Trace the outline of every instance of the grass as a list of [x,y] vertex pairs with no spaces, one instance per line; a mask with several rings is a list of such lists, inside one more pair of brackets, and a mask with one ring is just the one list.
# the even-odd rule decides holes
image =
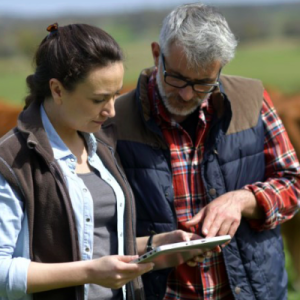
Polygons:
[[22,104],[27,92],[26,83],[25,81],[27,76],[32,73],[32,69],[30,60],[25,58],[9,58],[4,59],[0,59],[0,99],[4,100],[10,104],[14,105],[18,105]]
[[[299,79],[300,65],[300,43],[280,40],[270,41],[240,45],[237,50],[236,56],[233,61],[224,68],[223,73],[232,74],[261,79],[266,87],[270,87],[275,88],[283,92],[292,94],[300,91]],[[32,73],[31,61],[21,58],[11,58],[9,59],[0,59],[0,98],[6,99],[9,103],[16,104],[21,104],[27,92],[25,81],[27,75]],[[124,84],[134,86],[141,70],[154,64],[151,52],[151,44],[152,40],[146,38],[144,40],[132,42],[119,41],[125,53],[125,71]]]

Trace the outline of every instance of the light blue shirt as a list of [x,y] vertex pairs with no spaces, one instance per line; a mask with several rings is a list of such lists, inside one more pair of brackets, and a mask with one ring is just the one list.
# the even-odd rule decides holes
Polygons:
[[[12,189],[0,174],[0,300],[14,299],[27,300],[31,300],[33,296],[26,294],[27,286],[27,273],[30,262],[29,249],[29,234],[27,214],[19,195]],[[74,211],[79,240],[82,260],[92,260],[93,252],[94,215],[93,208],[93,200],[87,188],[83,182],[75,173],[76,164],[77,160],[58,135],[47,116],[41,105],[41,115],[43,124],[52,148],[55,159],[61,168],[67,185]],[[83,133],[88,149],[88,161],[91,166],[98,171],[102,179],[108,183],[112,188],[115,194],[117,200],[118,234],[118,255],[124,255],[123,225],[125,202],[124,195],[119,185],[115,179],[105,167],[96,153],[96,140],[93,134]],[[85,299],[87,299],[88,293],[88,285],[85,285]],[[123,288],[123,296],[125,300],[125,285]]]

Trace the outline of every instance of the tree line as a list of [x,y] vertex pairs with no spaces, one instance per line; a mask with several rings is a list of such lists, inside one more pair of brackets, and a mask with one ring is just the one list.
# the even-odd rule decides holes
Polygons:
[[[92,15],[72,15],[66,14],[56,18],[35,18],[0,16],[0,57],[12,57],[18,55],[31,57],[41,39],[47,34],[45,29],[47,25],[57,22],[61,25],[72,23],[85,23],[98,26],[112,34],[120,43],[132,42],[143,39],[157,40],[160,26],[164,17],[168,12],[167,10],[146,10],[130,13],[107,14],[95,13]],[[228,21],[231,28],[241,43],[269,38],[299,38],[300,34],[300,3],[288,4],[257,6],[218,6],[217,9],[224,14]]]

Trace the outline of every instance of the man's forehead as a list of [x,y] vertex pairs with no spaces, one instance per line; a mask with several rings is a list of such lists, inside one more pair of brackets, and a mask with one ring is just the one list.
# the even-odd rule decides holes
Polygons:
[[191,80],[204,80],[215,79],[218,75],[221,68],[221,66],[220,62],[216,61],[211,63],[204,67],[200,67],[190,64],[188,64],[186,60],[182,59],[170,59],[170,57],[166,57],[166,71],[170,73],[173,73],[173,75],[177,75],[185,78]]
[[215,79],[218,74],[221,68],[221,62],[216,60],[201,66],[196,65],[189,61],[184,50],[184,47],[177,43],[173,43],[169,48],[165,56],[166,64],[167,71],[176,73],[188,79]]

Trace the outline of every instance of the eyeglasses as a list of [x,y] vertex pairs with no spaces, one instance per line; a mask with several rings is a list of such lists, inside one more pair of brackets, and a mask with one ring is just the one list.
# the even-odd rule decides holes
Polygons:
[[173,87],[178,88],[184,88],[188,86],[191,86],[193,90],[194,91],[198,93],[210,93],[216,90],[219,86],[219,78],[221,71],[220,69],[218,76],[216,80],[216,83],[212,84],[208,84],[200,83],[189,81],[182,77],[178,76],[171,75],[166,72],[165,61],[164,55],[162,54],[161,53],[162,58],[164,79],[165,83]]

